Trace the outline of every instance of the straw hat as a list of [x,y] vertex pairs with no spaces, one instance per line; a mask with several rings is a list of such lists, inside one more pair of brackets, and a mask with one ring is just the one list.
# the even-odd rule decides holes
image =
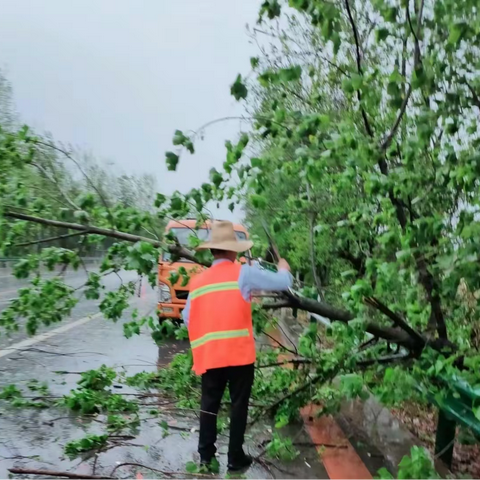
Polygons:
[[238,240],[232,223],[228,221],[214,221],[211,230],[211,236],[210,240],[198,246],[197,250],[215,249],[218,250],[230,251],[240,253],[247,251],[253,246],[253,242],[248,240]]

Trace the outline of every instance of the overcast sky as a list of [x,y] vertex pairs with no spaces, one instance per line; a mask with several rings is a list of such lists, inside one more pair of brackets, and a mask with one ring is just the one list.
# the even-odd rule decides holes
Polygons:
[[[206,180],[211,166],[219,167],[224,159],[224,140],[235,137],[241,126],[237,121],[216,125],[207,130],[205,140],[197,145],[195,156],[185,155],[176,173],[167,173],[163,153],[172,148],[171,139],[175,129],[190,130],[219,117],[240,115],[243,107],[230,96],[230,86],[239,72],[249,73],[249,57],[256,53],[246,34],[245,25],[254,23],[258,14],[259,0],[0,0],[0,66],[13,86],[16,107],[22,121],[41,131],[50,131],[57,140],[84,148],[103,160],[112,160],[126,173],[152,172],[157,176],[160,191],[169,194],[178,189],[184,192]],[[240,214],[223,209],[215,215],[237,221]]]

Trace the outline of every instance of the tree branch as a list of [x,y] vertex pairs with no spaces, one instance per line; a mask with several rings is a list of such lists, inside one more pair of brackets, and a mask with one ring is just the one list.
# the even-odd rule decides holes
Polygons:
[[[418,34],[413,27],[413,25],[411,19],[409,6],[409,2],[407,2],[406,5],[406,13],[407,21],[409,25],[410,29],[411,32],[414,37],[414,63],[415,65],[418,61],[420,57],[420,52]],[[422,10],[423,12],[423,7]]]
[[90,233],[88,232],[90,231],[83,232],[79,232],[79,231],[73,233],[51,237],[33,241],[25,242],[12,245],[15,247],[21,247],[51,242],[54,241],[73,237],[82,235]]
[[67,151],[53,144],[49,143],[36,139],[34,142],[35,144],[44,146],[52,149],[56,151],[61,153],[73,162],[90,185],[95,191],[104,205],[104,206],[108,211],[110,215],[111,219],[113,219],[113,216],[110,211],[110,206],[103,195],[99,188],[92,182],[90,178],[85,172],[82,168],[79,162]]
[[278,344],[280,348],[294,355],[298,355],[298,352],[295,350],[290,349],[284,345],[271,335],[266,332],[267,331],[262,331],[262,333],[277,344]]
[[175,472],[169,472],[150,467],[147,466],[139,463],[129,462],[124,462],[126,463],[121,463],[115,466],[113,470],[111,471],[110,476],[110,477],[114,477],[113,476],[118,469],[121,468],[125,466],[134,466],[142,468],[171,477],[171,476],[175,475]]
[[338,253],[339,256],[344,259],[348,261],[357,271],[360,276],[363,276],[365,273],[365,263],[363,258],[357,257],[353,255],[350,251],[346,250],[340,250]]
[[351,312],[339,309],[326,303],[317,301],[309,298],[297,296],[293,291],[285,292],[285,294],[290,302],[290,307],[296,308],[320,315],[334,321],[340,321],[347,323],[355,318]]
[[55,185],[58,191],[73,210],[80,210],[80,209],[69,197],[63,190],[60,186],[58,182],[55,178],[51,177],[49,173],[40,165],[32,161],[31,165],[36,168],[43,174],[46,179],[50,181],[53,185]]
[[[413,90],[411,84],[410,84],[404,98],[395,122],[389,133],[385,138],[380,148],[382,152],[387,150],[396,134],[399,126],[405,113],[407,106]],[[420,53],[419,34],[421,26],[423,11],[424,0],[422,0],[417,22],[416,33],[411,21],[408,3],[407,1],[406,14],[410,29],[414,37],[414,72],[420,62]]]
[[[425,259],[417,254],[414,254],[416,264],[420,283],[424,288],[426,292],[428,300],[431,306],[432,314],[429,321],[429,325],[435,323],[439,334],[442,340],[448,341],[448,334],[443,313],[441,307],[441,300],[438,293],[439,289],[436,280],[428,269],[428,264]],[[404,231],[408,223],[403,204],[394,194],[393,189],[389,190],[389,197],[392,204],[396,209],[397,218]],[[380,157],[378,164],[383,175],[388,176],[388,165],[383,153]],[[437,240],[431,242],[432,246],[436,246]],[[413,210],[411,213],[414,214]]]
[[395,355],[384,357],[375,358],[357,361],[356,364],[359,366],[369,366],[377,364],[386,364],[398,361],[406,360],[411,358],[411,354],[401,354],[399,355]]
[[377,344],[379,339],[377,337],[373,337],[370,339],[363,343],[358,347],[358,351],[360,352],[365,350],[372,346],[376,345]]
[[361,64],[361,55],[359,39],[358,32],[354,21],[349,2],[349,0],[345,0],[345,4],[348,16],[353,32],[356,50],[356,60],[358,73],[363,76],[363,72]]
[[366,297],[364,300],[367,304],[375,308],[392,320],[395,325],[403,330],[407,333],[421,345],[423,346],[426,342],[422,335],[414,329],[403,319],[398,315],[391,310],[385,305],[377,299],[373,297]]
[[83,234],[94,234],[117,239],[134,243],[142,241],[147,242],[158,248],[167,248],[170,253],[185,258],[194,262],[199,263],[191,252],[179,245],[166,245],[159,241],[149,238],[109,229],[102,228],[89,225],[84,225],[60,221],[43,218],[11,211],[6,211],[3,216],[25,221],[59,228],[63,228],[77,231]]
[[[309,226],[309,237],[310,243],[309,248],[311,268],[316,289],[321,300],[325,299],[324,298],[322,290],[322,284],[318,274],[316,261],[315,240],[315,234],[314,230],[317,213],[312,213],[308,216]],[[311,202],[310,188],[307,180],[306,187],[308,199]]]
[[287,359],[282,361],[266,364],[260,365],[256,365],[256,368],[267,368],[271,367],[282,366],[290,363],[296,365],[307,364],[311,364],[312,362],[311,360],[307,359]]
[[[347,323],[355,318],[355,315],[348,311],[339,309],[328,304],[304,297],[300,297],[291,291],[284,294],[290,299],[290,308],[296,308],[320,315],[334,321],[339,321]],[[402,346],[416,352],[420,350],[427,344],[427,340],[420,336],[420,338],[416,335],[412,336],[404,330],[398,328],[384,327],[372,322],[367,322],[365,330],[375,337],[383,339]],[[438,344],[430,342],[428,345],[437,350],[441,350],[445,345],[440,342]]]
[[465,79],[464,80],[464,81],[469,90],[472,95],[472,101],[475,106],[480,109],[480,99],[478,95],[474,89],[469,82]]
[[[345,0],[345,4],[349,21],[351,25],[353,32],[355,44],[356,54],[356,60],[357,68],[359,75],[363,75],[363,72],[361,64],[361,54],[359,38],[357,29],[354,21],[349,2],[349,0]],[[366,130],[369,136],[373,138],[373,131],[365,111],[361,103],[362,99],[360,90],[357,90],[357,97],[360,104],[360,108],[362,117],[365,125]]]
[[274,410],[286,400],[302,392],[316,383],[321,381],[325,382],[335,377],[338,372],[338,369],[335,369],[324,377],[321,375],[316,375],[311,378],[305,383],[301,385],[294,390],[286,394],[276,401],[270,405],[263,408],[261,412],[254,416],[250,422],[250,426],[257,421],[260,417],[262,413],[267,413]]
[[262,304],[262,308],[265,309],[276,309],[287,308],[291,306],[291,303],[288,301],[283,301],[285,302],[270,303],[266,303]]
[[404,98],[395,122],[390,131],[382,143],[380,149],[382,152],[386,151],[392,142],[396,134],[406,110],[410,97],[412,93],[412,87],[413,86],[409,85],[407,92]]
[[[33,216],[11,211],[5,211],[4,216],[34,223],[73,230],[86,234],[97,234],[103,236],[117,239],[134,243],[142,241],[147,242],[158,248],[167,248],[170,253],[190,260],[195,263],[200,263],[193,254],[180,245],[164,245],[159,241],[145,237],[103,228],[47,219]],[[292,291],[288,291],[283,294],[288,298],[289,302],[281,306],[284,307],[288,306],[315,313],[330,319],[345,322],[349,322],[355,318],[351,312],[339,309],[328,304],[304,297],[299,297]],[[408,334],[406,338],[399,334],[398,330],[391,329],[391,330],[369,323],[367,326],[367,331],[375,336],[416,349],[419,345],[415,342],[412,343],[412,339]],[[209,266],[206,261],[202,265]]]
[[62,471],[56,471],[37,469],[11,468],[7,470],[12,474],[29,475],[38,475],[52,477],[64,477],[74,479],[111,479],[115,477],[107,476],[90,475],[82,474],[78,474]]
[[448,334],[443,313],[441,306],[441,300],[439,294],[439,288],[436,280],[432,274],[428,269],[428,265],[423,257],[416,255],[416,263],[419,275],[419,279],[426,292],[428,300],[431,306],[431,317],[429,321],[434,319],[439,336],[443,339],[448,340]]

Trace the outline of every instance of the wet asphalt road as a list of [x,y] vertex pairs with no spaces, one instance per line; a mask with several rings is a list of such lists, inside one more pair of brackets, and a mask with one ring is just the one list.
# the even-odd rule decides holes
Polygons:
[[[17,280],[12,274],[10,269],[0,268],[0,313],[17,295],[18,289],[24,287],[29,286],[29,279]],[[101,300],[86,300],[83,296],[81,289],[75,294],[80,301],[73,311],[71,316],[63,321],[61,324],[53,324],[49,326],[42,326],[40,334],[53,330],[61,325],[65,325],[77,320],[98,312],[98,306]],[[67,285],[78,288],[84,285],[87,279],[87,274],[83,269],[76,271],[68,270],[62,274],[58,271],[41,273],[43,278],[51,278],[61,275]],[[102,279],[107,291],[118,288],[121,282],[138,281],[137,275],[130,272],[123,272],[117,276],[113,274],[107,276]],[[7,336],[0,326],[0,351],[7,346],[29,338],[24,328]],[[96,265],[87,265],[88,271],[97,271]],[[22,318],[19,323],[23,325]]]
[[[48,383],[51,396],[62,396],[74,388],[79,378],[78,374],[57,374],[58,371],[77,372],[97,368],[103,364],[113,367],[130,375],[143,371],[153,371],[168,363],[174,354],[188,347],[185,342],[171,342],[157,347],[146,330],[131,339],[124,338],[122,324],[131,320],[131,312],[135,307],[143,315],[155,315],[156,294],[144,281],[138,293],[132,300],[130,309],[117,324],[98,316],[98,301],[89,301],[82,298],[70,317],[61,323],[42,328],[33,339],[21,331],[8,338],[0,331],[0,388],[13,383],[26,392],[26,384],[32,379]],[[20,409],[9,406],[0,399],[0,478],[8,478],[8,467],[18,467],[68,471],[83,474],[92,474],[93,458],[70,460],[63,455],[64,446],[68,441],[81,438],[87,433],[103,433],[97,419],[87,419],[73,416],[60,407],[44,409]],[[100,455],[96,463],[96,474],[109,474],[118,463],[133,462],[168,471],[183,472],[188,461],[196,460],[197,434],[197,420],[194,414],[179,417],[178,412],[166,412],[154,420],[142,423],[138,436],[127,445],[114,448]],[[314,449],[305,449],[298,461],[286,467],[291,474],[255,465],[247,472],[247,478],[325,478]],[[15,296],[17,289],[27,282],[13,279],[7,270],[0,268],[0,311]],[[270,426],[259,424],[254,431],[248,433],[247,448],[254,455],[262,439],[268,438]],[[117,288],[122,281],[138,280],[133,273],[121,273],[121,279],[113,275],[104,278],[107,290]],[[65,273],[66,283],[76,287],[84,283],[87,274],[79,271]],[[219,441],[219,458],[224,475],[225,471],[227,438],[223,437]],[[125,466],[114,473],[120,478],[132,478],[139,469],[133,466]],[[159,423],[163,419],[180,430],[170,430],[166,437]],[[144,478],[158,478],[158,475],[143,471]],[[117,392],[132,393],[124,387]],[[301,433],[300,439],[307,440]]]

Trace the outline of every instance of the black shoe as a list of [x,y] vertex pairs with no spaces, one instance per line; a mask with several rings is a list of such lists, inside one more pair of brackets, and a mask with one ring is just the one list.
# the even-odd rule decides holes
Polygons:
[[248,455],[244,455],[242,459],[237,459],[234,461],[229,462],[227,467],[229,471],[235,472],[236,471],[240,471],[246,469],[252,465],[253,461],[252,457]]

